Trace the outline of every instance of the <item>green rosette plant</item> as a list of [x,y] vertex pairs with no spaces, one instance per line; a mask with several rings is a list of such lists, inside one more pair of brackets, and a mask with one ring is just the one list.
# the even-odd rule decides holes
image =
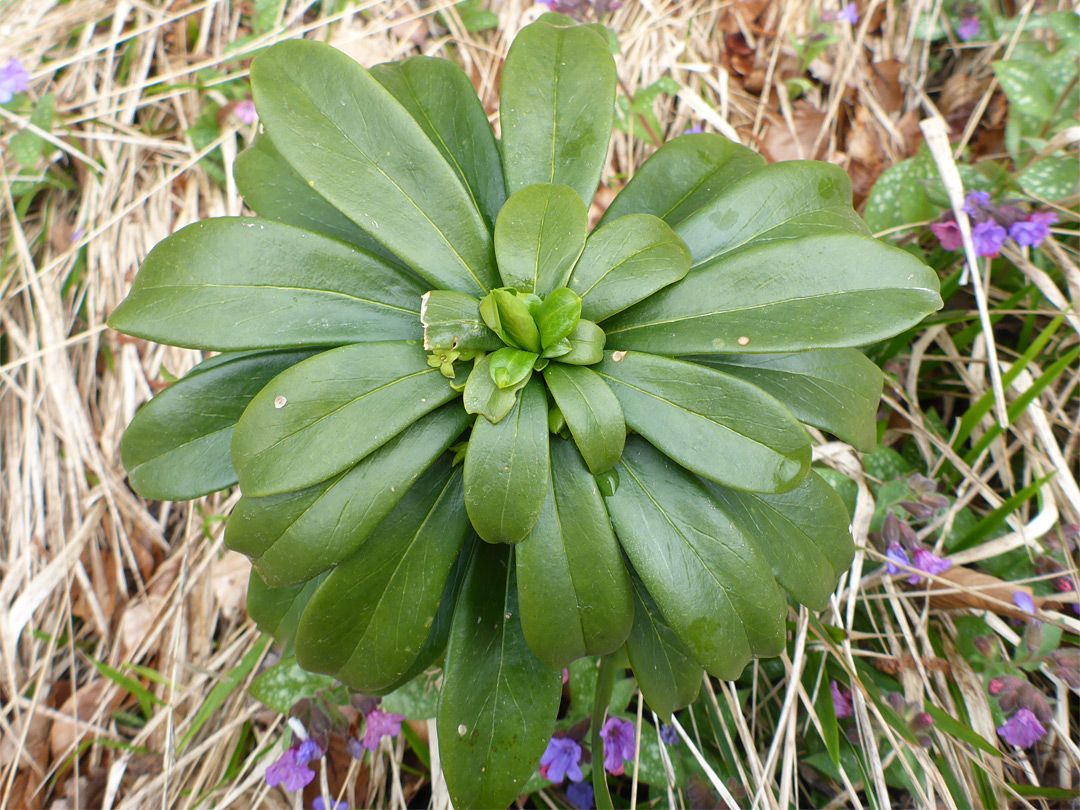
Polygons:
[[187,500],[239,484],[243,495],[229,518],[224,542],[252,559],[249,614],[307,669],[332,675],[358,691],[386,694],[445,657],[438,721],[440,755],[456,807],[505,807],[536,768],[557,718],[563,667],[576,658],[625,650],[647,702],[666,718],[695,697],[702,673],[733,680],[753,657],[777,655],[784,647],[788,596],[812,609],[822,609],[853,554],[845,504],[812,468],[806,423],[866,450],[874,445],[881,372],[855,348],[895,335],[940,306],[936,275],[910,254],[875,241],[852,208],[849,178],[834,165],[802,161],[767,165],[758,154],[712,134],[685,135],[666,143],[641,166],[590,233],[587,213],[607,155],[617,74],[604,34],[550,13],[518,34],[501,73],[500,144],[467,76],[449,61],[419,57],[366,70],[330,46],[296,40],[272,46],[253,60],[250,77],[263,131],[235,165],[236,183],[258,217],[209,219],[180,230],[152,250],[109,325],[139,338],[216,353],[141,409],[124,435],[121,456],[135,490],[149,499]]

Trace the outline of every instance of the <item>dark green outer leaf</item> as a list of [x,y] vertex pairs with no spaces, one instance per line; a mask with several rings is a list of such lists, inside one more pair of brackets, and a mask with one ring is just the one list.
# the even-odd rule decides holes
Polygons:
[[599,228],[617,218],[637,213],[652,214],[675,226],[741,177],[765,166],[765,159],[753,151],[714,134],[697,133],[678,137],[666,143],[638,168],[633,177],[612,202],[599,223]]
[[420,345],[411,341],[356,344],[325,352],[295,366],[275,378],[251,402],[236,427],[232,442],[232,456],[244,494],[252,496],[272,495],[316,484],[350,467],[422,416],[459,395],[437,369],[429,366]]
[[772,656],[784,649],[786,604],[762,554],[751,538],[744,537],[701,482],[659,453],[640,437],[629,437],[619,468],[621,483],[616,493],[605,500],[619,541],[670,626],[700,664],[714,676],[728,681],[737,678],[752,655]]
[[315,590],[324,579],[324,575],[320,575],[300,584],[273,589],[266,583],[253,567],[249,577],[246,605],[249,617],[254,621],[261,632],[271,635],[279,646],[283,657],[292,657],[297,627],[302,613]]
[[[109,318],[109,325],[118,331],[162,343],[198,349],[227,350],[328,345],[359,341],[417,339],[421,336],[418,314],[423,287],[404,270],[357,248],[313,232],[255,217],[209,219],[191,224],[158,244],[145,259],[129,294]],[[362,334],[356,326],[366,324]]]
[[301,618],[297,640],[297,659],[305,669],[331,674],[352,688],[364,692],[378,692],[393,686],[409,669],[428,636],[453,564],[471,528],[464,507],[460,471],[439,463],[422,475],[357,553],[336,567],[311,599]]
[[124,433],[121,445],[121,457],[133,488],[145,498],[160,500],[189,500],[233,485],[238,481],[228,452],[234,426],[249,402],[262,387],[283,370],[312,355],[311,350],[249,354],[235,357],[220,355],[194,368],[182,379],[169,386],[140,409]]
[[271,46],[256,57],[251,66],[252,87],[261,120],[283,157],[317,192],[436,287],[481,296],[497,281],[491,237],[481,214],[463,183],[406,109],[359,65],[332,46],[308,41],[287,41]]
[[466,412],[472,414],[481,414],[492,423],[497,423],[507,415],[515,404],[518,393],[528,382],[532,375],[526,377],[516,385],[506,388],[499,388],[492,379],[490,373],[491,355],[478,359],[468,377],[464,391],[464,407]]
[[522,189],[509,197],[499,214],[495,227],[494,238],[499,270],[504,285],[544,297],[554,289],[564,286],[584,246],[588,227],[588,218],[585,204],[575,190],[565,185],[535,184]]
[[494,424],[483,418],[477,418],[469,442],[464,465],[465,502],[471,522],[481,538],[490,543],[516,543],[525,538],[535,523],[545,500],[548,484],[549,457],[546,395],[542,383],[533,378],[519,393],[517,403],[505,418]]
[[850,518],[843,500],[823,479],[812,473],[795,490],[781,494],[757,494],[740,492],[707,482],[706,486],[743,535],[752,538],[768,562],[777,581],[798,601],[813,610],[824,610],[840,576],[850,565],[855,552],[849,529]]
[[304,490],[262,498],[243,497],[235,507],[226,528],[225,545],[250,557],[262,576],[274,587],[302,582],[349,556],[363,543],[406,492],[413,481],[459,437],[471,419],[455,401],[414,423],[343,475]]
[[493,351],[504,345],[498,336],[485,325],[480,315],[478,300],[470,296],[450,291],[436,290],[425,293],[422,298],[420,313],[421,322],[424,327],[424,349],[429,350],[436,349],[457,350],[462,352],[475,351]]
[[616,360],[610,353],[594,369],[612,388],[621,405],[627,425],[681,465],[705,477],[742,490],[777,492],[794,489],[810,469],[811,447],[806,431],[778,401],[752,384],[714,370],[667,358],[631,352]]
[[827,234],[770,242],[740,251],[692,271],[684,278],[605,322],[609,348],[675,355],[787,352],[866,345],[901,332],[941,306],[937,275],[909,253],[865,237],[849,234]]
[[397,259],[385,248],[313,190],[282,157],[264,131],[258,135],[253,144],[237,157],[234,167],[235,182],[246,204],[261,217],[313,231],[353,244],[395,263]]
[[704,672],[690,652],[666,623],[648,591],[636,577],[632,577],[634,601],[634,618],[632,630],[626,642],[626,650],[638,684],[647,703],[664,721],[669,723],[673,712],[690,704],[698,696]]
[[541,515],[529,536],[515,548],[522,630],[532,650],[547,665],[558,672],[571,661],[585,655],[605,655],[619,648],[629,634],[634,615],[629,578],[602,498],[588,469],[572,443],[552,436],[551,445],[551,482]]
[[582,317],[599,322],[648,297],[658,290],[683,278],[691,265],[690,253],[680,238],[661,220],[646,214],[632,214],[613,221],[592,233],[568,283],[569,287],[582,297]]
[[626,429],[621,407],[613,392],[596,373],[587,367],[566,365],[556,362],[548,366],[543,373],[548,389],[562,413],[580,451],[593,474],[599,474],[612,468],[621,456],[626,434]]
[[846,232],[869,236],[868,229],[852,208],[852,191],[850,178],[844,170],[827,163],[811,161],[788,161],[769,165],[732,183],[673,228],[691,250],[695,268],[720,256],[756,243],[793,238],[823,231]]
[[478,543],[453,618],[437,721],[440,753],[453,805],[460,808],[504,808],[510,803],[538,764],[555,724],[561,690],[561,674],[542,665],[525,641],[518,616],[517,591],[510,549]]
[[495,139],[483,107],[470,80],[461,68],[451,60],[414,55],[405,61],[375,65],[370,74],[405,107],[462,181],[490,230],[506,198],[501,162]]
[[500,110],[504,168],[508,195],[535,183],[565,184],[575,189],[587,206],[592,201],[606,157],[613,123],[616,80],[615,64],[605,40],[596,32],[583,27],[565,28],[541,20],[520,30],[512,43],[501,75]]
[[723,355],[684,358],[744,379],[771,394],[801,421],[830,432],[863,452],[870,452],[876,444],[877,433],[876,414],[882,391],[883,379],[880,369],[860,352],[853,349],[827,349],[793,354]]

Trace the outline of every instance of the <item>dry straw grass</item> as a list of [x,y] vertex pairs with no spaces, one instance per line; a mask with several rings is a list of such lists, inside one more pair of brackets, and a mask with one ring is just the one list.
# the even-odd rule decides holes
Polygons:
[[[150,247],[197,218],[243,212],[234,184],[212,182],[198,161],[220,145],[226,169],[253,133],[227,115],[220,138],[200,153],[185,135],[219,82],[245,75],[248,54],[273,41],[298,36],[329,40],[366,65],[419,52],[455,58],[470,73],[496,123],[498,69],[509,40],[543,9],[518,0],[501,0],[498,32],[468,34],[453,11],[446,13],[449,32],[432,18],[445,1],[422,8],[413,0],[345,5],[288,0],[274,30],[230,53],[252,4],[241,0],[8,0],[0,3],[0,64],[16,54],[33,73],[32,95],[54,92],[62,125],[50,138],[54,155],[78,181],[74,188],[45,190],[17,217],[11,186],[43,176],[15,165],[6,146],[28,120],[4,111],[0,140],[0,322],[6,346],[0,382],[0,807],[284,807],[284,795],[264,788],[256,753],[239,763],[235,778],[221,780],[249,720],[260,749],[280,734],[279,721],[236,689],[186,749],[177,748],[210,690],[232,671],[258,638],[243,609],[247,565],[222,551],[222,521],[235,499],[226,494],[191,504],[145,503],[128,489],[117,451],[123,427],[168,374],[179,375],[198,361],[197,353],[125,339],[103,325]],[[734,4],[717,0],[644,0],[626,3],[610,22],[622,39],[619,75],[628,94],[668,74],[684,85],[677,98],[657,105],[663,139],[699,122],[779,159],[816,156],[848,167],[861,195],[884,166],[913,152],[919,118],[938,115],[928,45],[915,38],[914,15],[927,10],[940,15],[940,0],[872,0],[811,70],[824,86],[794,105],[774,89],[792,62],[791,37],[805,34],[820,0]],[[824,621],[851,630],[857,605],[866,604],[880,623],[878,635],[833,642],[799,614],[786,678],[773,684],[760,672],[750,707],[776,702],[779,723],[762,730],[728,684],[707,687],[705,700],[733,709],[733,727],[684,729],[683,738],[695,751],[713,733],[742,749],[739,784],[712,783],[722,798],[738,791],[766,809],[799,804],[807,776],[795,760],[796,742],[819,726],[813,700],[798,680],[813,652],[828,651],[851,673],[860,743],[875,754],[880,734],[898,740],[858,687],[857,656],[891,660],[909,700],[955,713],[949,679],[957,685],[976,732],[996,741],[984,690],[964,660],[950,649],[943,668],[928,641],[928,622],[950,627],[950,615],[919,591],[905,591],[878,575],[879,555],[866,541],[874,501],[859,457],[845,445],[821,442],[817,456],[859,482],[854,532],[859,552]],[[979,337],[970,352],[958,352],[943,326],[919,336],[886,394],[898,434],[914,435],[932,471],[947,461],[963,472],[957,504],[993,508],[1034,479],[1055,471],[1034,514],[1026,506],[1009,517],[1010,534],[968,551],[959,565],[1020,547],[1035,553],[1058,522],[1080,523],[1080,492],[1076,485],[1079,370],[1067,370],[970,468],[925,424],[917,399],[920,364],[943,361],[964,385],[954,400],[977,399],[990,387],[986,358],[994,344]],[[1059,708],[1050,740],[1059,755],[1051,769],[1010,748],[1000,760],[937,732],[934,741],[976,807],[975,772],[983,774],[1001,805],[1034,806],[1010,792],[1006,780],[1073,786],[1080,757],[1065,686],[1057,681]],[[996,109],[987,65],[994,49],[970,50],[951,39],[945,55],[966,78],[964,103],[945,111],[969,141]],[[1075,255],[1053,246],[1068,283],[1060,287],[1019,253],[1008,255],[1068,319],[1066,346],[1076,343],[1080,322],[1072,305],[1080,289]],[[120,731],[113,714],[125,692],[97,671],[94,660],[139,681],[159,701],[142,729]],[[1004,645],[1017,643],[1015,632],[995,614],[1012,608],[1007,597],[971,580],[939,578],[932,587],[987,612]],[[891,806],[881,759],[870,755],[871,771],[835,798],[834,807]],[[346,798],[386,806],[405,806],[395,752],[386,749],[370,795]],[[607,176],[616,188],[652,150],[649,139],[616,135]],[[914,802],[920,806],[957,806],[929,753],[910,748],[923,773]],[[691,806],[683,785],[673,785],[659,804]],[[222,69],[202,93],[190,88],[198,70]],[[1010,401],[1032,381],[1026,370],[1001,394]],[[1080,633],[1073,616],[1050,611],[1047,618]],[[985,295],[991,305],[1005,297],[989,278]],[[445,791],[435,790],[434,806],[446,806]]]

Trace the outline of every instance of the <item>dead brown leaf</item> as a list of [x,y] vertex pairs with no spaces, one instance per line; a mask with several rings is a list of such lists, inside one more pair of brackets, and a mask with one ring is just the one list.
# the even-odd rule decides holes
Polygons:
[[827,139],[823,138],[815,154],[814,147],[820,130],[826,119],[826,114],[801,99],[792,106],[792,124],[780,117],[772,118],[763,133],[760,144],[763,154],[772,162],[817,158],[821,159],[827,146]]

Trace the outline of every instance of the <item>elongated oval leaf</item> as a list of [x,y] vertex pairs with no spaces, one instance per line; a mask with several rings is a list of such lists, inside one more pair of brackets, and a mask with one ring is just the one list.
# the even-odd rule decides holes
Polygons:
[[421,476],[358,552],[335,568],[310,600],[298,627],[296,658],[305,669],[331,674],[352,688],[364,692],[378,692],[395,684],[409,669],[428,636],[453,564],[471,527],[464,509],[461,475],[448,464],[436,464]]
[[666,143],[649,157],[615,198],[599,222],[600,226],[628,215],[642,213],[654,215],[673,227],[741,177],[764,166],[766,162],[761,155],[718,135],[706,133],[694,133],[678,137]]
[[442,290],[426,292],[422,298],[420,317],[424,330],[424,348],[428,350],[438,349],[455,350],[462,352],[481,351],[493,351],[504,345],[497,335],[487,327],[480,315],[478,300],[464,294]]
[[112,328],[141,338],[183,347],[225,351],[241,349],[337,345],[349,342],[412,339],[420,338],[419,309],[424,287],[406,272],[367,252],[319,234],[266,220],[246,217],[209,219],[191,224],[157,245],[142,264],[129,294],[108,319]]
[[542,383],[533,378],[520,392],[512,410],[495,425],[483,417],[476,420],[467,449],[464,468],[465,502],[471,522],[480,537],[490,543],[516,543],[525,538],[535,523],[543,505],[548,487],[549,451],[546,396]]
[[633,576],[634,616],[633,625],[626,643],[626,651],[638,684],[647,703],[666,722],[670,723],[672,713],[690,704],[697,697],[704,674],[701,666],[693,659],[693,655],[667,624],[651,596],[639,579]]
[[541,20],[520,30],[510,47],[501,75],[500,114],[506,187],[510,195],[529,185],[540,183],[564,184],[575,189],[587,206],[592,200],[605,162],[613,123],[616,80],[615,66],[606,41],[596,32],[584,27],[562,27]]
[[290,586],[276,588],[268,586],[253,567],[249,577],[246,604],[249,617],[254,621],[261,632],[271,635],[280,647],[282,656],[286,658],[293,656],[295,637],[302,612],[318,586],[324,580],[324,575],[318,575],[306,582]]
[[300,40],[277,43],[259,54],[251,65],[252,88],[261,120],[283,157],[312,188],[434,286],[480,296],[497,281],[491,235],[467,188],[407,110],[363,68],[339,50],[321,43]]
[[581,298],[567,287],[560,287],[550,292],[537,310],[535,317],[542,345],[545,350],[558,348],[576,328],[581,316]]
[[459,808],[500,808],[509,805],[536,767],[547,745],[557,717],[561,691],[561,674],[544,666],[531,651],[522,632],[518,613],[517,592],[510,549],[478,542],[457,604],[448,645],[444,681],[440,698],[437,722],[439,750],[452,803]]
[[220,355],[196,367],[182,379],[168,387],[140,409],[124,433],[121,445],[121,458],[133,489],[145,498],[160,500],[189,500],[237,484],[229,449],[234,427],[249,402],[265,384],[282,371],[311,356],[311,350],[247,354],[231,358]]
[[743,380],[694,364],[651,355],[630,352],[616,360],[610,353],[595,370],[612,388],[621,405],[627,424],[679,464],[709,479],[742,490],[769,492],[787,491],[797,486],[809,470],[811,451],[808,435],[795,418],[773,397]]
[[541,515],[529,536],[515,548],[522,630],[532,650],[547,666],[559,671],[571,661],[586,655],[604,655],[619,649],[629,633],[634,613],[629,580],[602,497],[593,478],[573,444],[553,436],[551,443],[551,482]]
[[876,444],[877,434],[876,414],[882,391],[883,379],[880,369],[860,352],[853,349],[828,349],[788,354],[722,355],[685,358],[751,382],[775,397],[800,421],[828,431],[863,452],[870,452]]
[[619,402],[611,390],[597,374],[587,367],[567,365],[556,362],[548,366],[543,373],[548,389],[563,415],[580,452],[592,473],[599,474],[611,469],[621,456],[626,434],[624,418]]
[[569,352],[558,356],[558,362],[566,364],[581,365],[592,365],[601,361],[606,341],[606,335],[595,322],[581,318],[574,330],[568,338],[571,348]]
[[621,484],[606,502],[618,539],[669,626],[711,675],[726,680],[736,679],[752,655],[776,655],[783,649],[786,602],[754,540],[741,534],[700,481],[655,450],[641,438],[631,437],[619,466]]
[[811,161],[785,161],[767,166],[743,177],[727,187],[673,228],[691,250],[695,268],[730,252],[755,244],[823,232],[869,234],[868,229],[852,208],[852,190],[850,178],[845,171],[831,164]]
[[615,220],[593,232],[589,237],[568,284],[582,299],[582,317],[599,322],[646,298],[658,290],[683,278],[691,265],[690,253],[680,238],[662,220],[647,214],[633,214]]
[[495,138],[483,107],[469,78],[459,66],[450,60],[423,56],[414,56],[404,61],[377,65],[371,69],[371,75],[405,107],[463,182],[490,230],[494,225],[495,219],[506,198],[502,167]]
[[325,352],[280,374],[253,399],[238,423],[232,439],[232,456],[244,494],[254,496],[272,495],[305,487],[325,480],[359,461],[420,417],[459,395],[437,369],[430,366],[419,344],[412,342],[384,342],[351,345]]
[[740,492],[708,482],[707,487],[744,535],[753,538],[769,563],[776,579],[795,599],[813,610],[824,610],[840,576],[850,565],[854,555],[854,547],[849,528],[850,518],[843,500],[829,484],[812,472],[795,490],[780,494],[764,494]]
[[418,475],[428,468],[461,434],[470,420],[457,403],[451,403],[414,423],[342,475],[303,490],[261,498],[243,497],[234,509],[225,532],[225,545],[248,556],[266,581],[276,587],[297,583],[342,561],[362,545],[404,495]]
[[494,240],[499,269],[504,285],[544,297],[554,289],[564,286],[585,244],[588,222],[586,207],[575,190],[566,185],[534,184],[526,187],[510,196],[499,213],[495,228]]
[[253,144],[237,157],[234,170],[236,184],[247,205],[261,217],[313,231],[353,244],[395,263],[397,259],[383,246],[313,190],[292,168],[279,153],[267,134],[263,132],[258,135]]
[[911,254],[869,238],[851,234],[827,234],[768,242],[727,256],[690,271],[685,278],[604,323],[609,347],[673,355],[789,352],[865,345],[892,336],[915,324],[941,306],[937,275]]

